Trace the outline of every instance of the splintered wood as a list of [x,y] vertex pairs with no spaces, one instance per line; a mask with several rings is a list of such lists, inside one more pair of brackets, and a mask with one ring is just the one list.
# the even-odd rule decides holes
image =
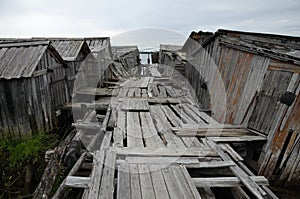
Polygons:
[[[262,176],[253,176],[250,171],[243,163],[244,159],[231,147],[231,143],[263,141],[267,138],[257,133],[239,126],[229,125],[222,125],[205,113],[200,111],[195,104],[188,89],[182,88],[175,76],[167,76],[174,73],[169,69],[165,70],[164,66],[152,66],[143,68],[145,74],[150,74],[150,76],[140,76],[123,79],[123,83],[117,84],[118,88],[115,94],[118,97],[110,107],[110,114],[105,119],[108,123],[103,130],[102,146],[93,153],[93,167],[91,175],[82,179],[69,176],[66,181],[66,186],[85,188],[83,198],[137,198],[148,199],[159,198],[163,199],[170,198],[215,198],[216,190],[212,187],[222,187],[237,197],[242,196],[246,198],[262,198],[267,197],[272,198],[270,190],[266,186],[269,182]],[[92,123],[77,123],[73,126],[85,129],[93,129],[100,127]]]

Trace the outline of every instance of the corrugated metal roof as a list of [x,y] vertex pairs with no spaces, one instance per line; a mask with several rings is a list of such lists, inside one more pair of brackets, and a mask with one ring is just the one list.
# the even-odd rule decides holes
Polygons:
[[0,44],[0,78],[7,79],[17,78],[24,77],[31,77],[39,61],[42,57],[48,47],[50,42],[46,41],[40,41],[36,42],[12,43],[4,43]]
[[121,57],[126,55],[137,50],[138,52],[138,47],[136,46],[112,46],[112,52],[114,61],[115,60],[121,58]]
[[164,44],[160,44],[160,50],[174,52],[178,51],[182,49],[182,46],[178,45],[174,45]]

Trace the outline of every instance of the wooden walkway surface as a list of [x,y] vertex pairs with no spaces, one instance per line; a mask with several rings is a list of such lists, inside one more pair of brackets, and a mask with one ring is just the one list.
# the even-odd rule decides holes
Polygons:
[[[215,192],[221,187],[234,198],[277,198],[267,186],[269,181],[262,176],[255,176],[245,165],[241,156],[232,148],[231,143],[240,142],[260,142],[265,141],[265,137],[253,131],[237,126],[220,124],[205,113],[200,111],[195,100],[191,96],[188,85],[180,80],[179,74],[163,66],[158,67],[154,65],[143,69],[143,75],[138,74],[122,80],[120,84],[115,84],[112,97],[109,101],[109,107],[102,125],[88,123],[80,127],[86,129],[99,129],[98,139],[92,137],[91,142],[95,144],[94,140],[101,141],[92,153],[93,157],[93,165],[91,174],[87,177],[82,177],[71,175],[67,177],[63,186],[68,187],[84,188],[83,198],[95,199],[100,198],[141,198],[146,199],[163,198],[216,198]],[[101,98],[97,102],[98,107],[103,102]]]

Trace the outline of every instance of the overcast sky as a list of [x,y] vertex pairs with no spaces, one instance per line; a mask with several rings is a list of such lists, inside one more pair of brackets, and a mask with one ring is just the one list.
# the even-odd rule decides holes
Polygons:
[[49,1],[41,0],[0,0],[0,37],[18,37],[49,36],[53,37],[62,36],[108,36],[112,37],[124,32],[144,28],[153,27],[172,30],[187,37],[192,30],[215,31],[220,28],[250,31],[293,35],[300,36],[300,0],[245,0],[231,0],[227,1],[221,0],[208,1],[196,0],[86,0],[82,1],[72,0],[53,0]]

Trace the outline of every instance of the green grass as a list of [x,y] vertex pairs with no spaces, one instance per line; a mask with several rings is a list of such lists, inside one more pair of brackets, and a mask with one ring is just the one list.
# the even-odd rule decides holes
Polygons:
[[[33,165],[36,171],[38,170],[40,166],[45,166],[44,156],[46,149],[53,148],[57,140],[57,136],[54,134],[49,134],[41,133],[29,138],[27,138],[22,140],[10,138],[0,138],[0,187],[1,190],[7,190],[7,194],[10,192],[22,192],[24,176],[25,172],[25,168],[27,164]],[[0,194],[0,198],[4,197],[11,198],[5,194]]]

